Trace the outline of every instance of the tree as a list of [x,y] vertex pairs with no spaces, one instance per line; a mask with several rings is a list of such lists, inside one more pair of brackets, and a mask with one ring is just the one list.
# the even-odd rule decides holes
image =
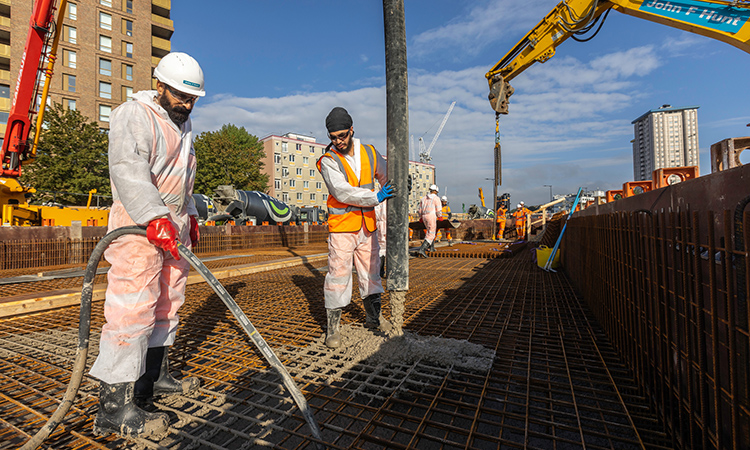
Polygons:
[[203,132],[195,139],[194,144],[198,166],[197,171],[194,192],[212,196],[215,188],[220,185],[233,185],[235,189],[242,190],[265,192],[268,188],[268,175],[262,173],[264,152],[263,145],[256,136],[249,134],[243,126],[239,128],[231,124],[222,126],[220,130],[213,132]]
[[100,130],[96,122],[91,122],[78,111],[64,109],[61,104],[57,103],[45,111],[43,129],[40,136],[36,159],[23,165],[22,174],[20,181],[25,185],[35,188],[38,192],[33,199],[35,203],[53,200],[59,203],[71,205],[80,205],[85,204],[89,190],[96,189],[98,195],[111,195],[107,155],[108,147],[108,135]]

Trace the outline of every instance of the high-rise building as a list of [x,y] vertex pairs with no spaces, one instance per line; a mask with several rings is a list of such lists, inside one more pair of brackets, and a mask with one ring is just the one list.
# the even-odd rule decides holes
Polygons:
[[[171,0],[68,0],[65,11],[56,12],[55,17],[64,13],[54,72],[50,85],[48,104],[61,103],[66,109],[74,109],[104,129],[108,129],[111,111],[138,91],[153,88],[152,72],[162,57],[170,52],[174,26],[170,18]],[[0,0],[0,138],[4,136],[10,105],[25,47],[34,0]]]
[[[433,184],[437,184],[435,178],[435,165],[416,161],[409,161],[409,174],[412,178],[412,189],[409,198],[409,214],[415,214],[418,210],[421,200],[429,191],[429,186]],[[441,192],[439,196],[444,195]]]
[[697,115],[698,106],[676,108],[669,105],[663,105],[662,107],[648,111],[631,122],[634,126],[633,155],[634,181],[652,180],[652,171],[663,168],[691,166],[699,166],[699,147]]

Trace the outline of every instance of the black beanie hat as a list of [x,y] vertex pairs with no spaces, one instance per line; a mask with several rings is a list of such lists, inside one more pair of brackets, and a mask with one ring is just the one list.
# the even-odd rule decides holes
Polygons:
[[334,107],[328,115],[326,119],[326,128],[329,133],[343,130],[347,130],[352,127],[353,121],[349,114],[344,108],[340,107]]

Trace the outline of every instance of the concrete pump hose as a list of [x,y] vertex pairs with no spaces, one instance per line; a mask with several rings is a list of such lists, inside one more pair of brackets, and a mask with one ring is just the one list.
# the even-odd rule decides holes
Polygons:
[[[117,229],[105,235],[95,247],[86,266],[81,297],[78,346],[71,378],[63,400],[45,425],[28,441],[19,450],[34,450],[42,444],[62,421],[72,405],[76,396],[85,371],[89,344],[91,313],[91,302],[93,294],[93,283],[101,256],[112,241],[125,234],[135,234],[146,235],[146,228],[131,226]],[[178,242],[178,248],[180,255],[188,260],[193,268],[197,270],[227,306],[256,346],[281,377],[284,384],[302,413],[309,426],[316,441],[317,449],[325,449],[320,430],[302,393],[281,362],[231,296],[201,261],[186,247]]]

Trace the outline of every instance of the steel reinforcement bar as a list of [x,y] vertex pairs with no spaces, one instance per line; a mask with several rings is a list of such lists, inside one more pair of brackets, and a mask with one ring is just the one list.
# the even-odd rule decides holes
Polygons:
[[672,437],[671,447],[685,449],[750,449],[750,339],[747,302],[750,273],[748,254],[750,215],[743,211],[745,203],[740,203],[735,218],[729,210],[718,214],[710,211],[643,211],[574,218],[569,222],[565,240],[564,264],[566,271],[618,351],[629,364],[643,396],[649,399]]

